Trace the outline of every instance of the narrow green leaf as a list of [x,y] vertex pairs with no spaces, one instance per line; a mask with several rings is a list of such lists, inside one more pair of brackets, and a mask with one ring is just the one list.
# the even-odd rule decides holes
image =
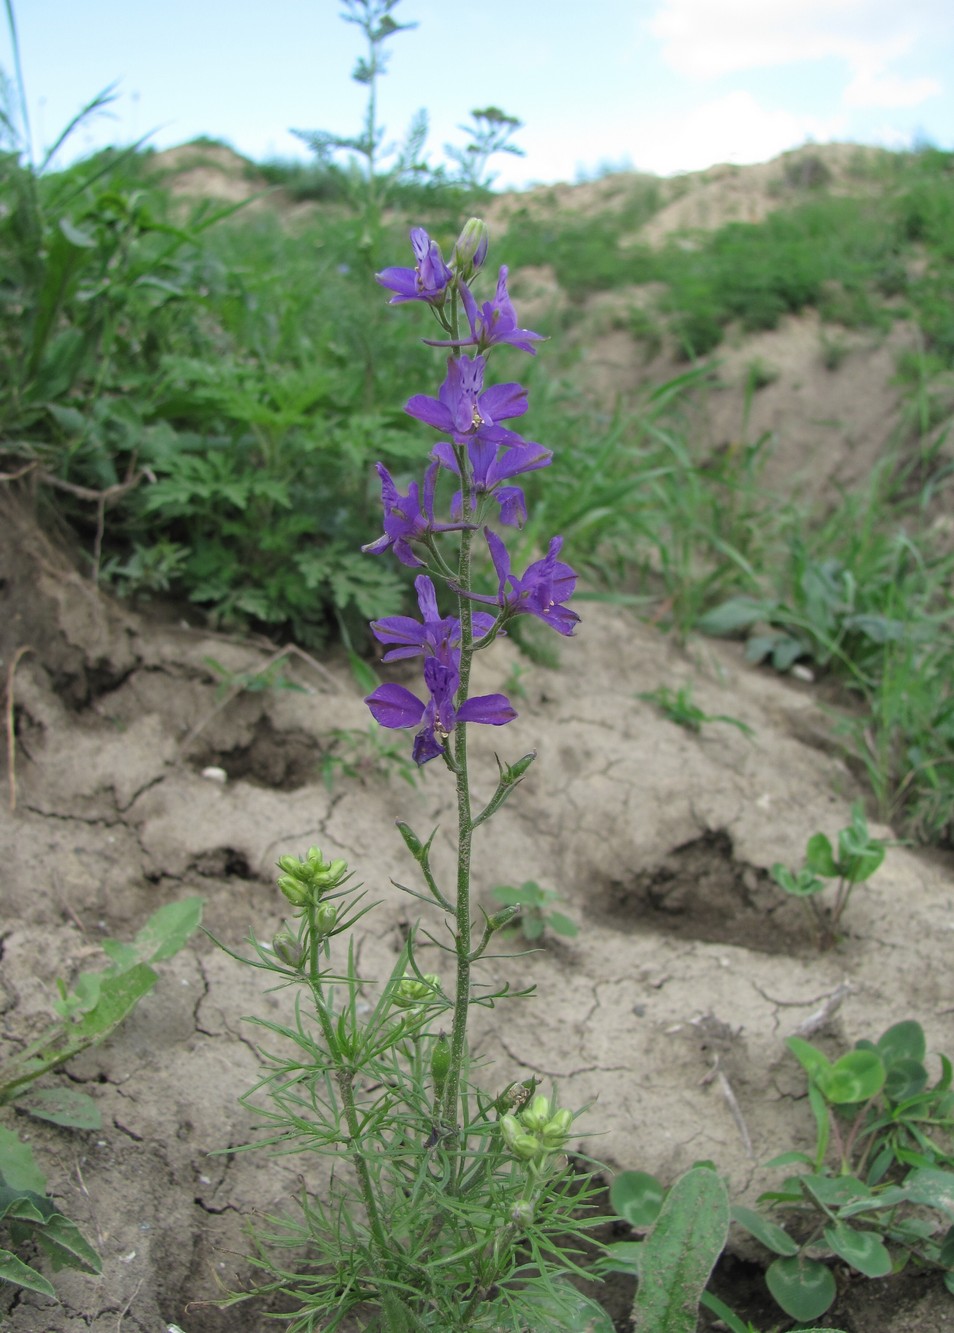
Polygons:
[[95,1130],[101,1127],[101,1117],[97,1104],[89,1095],[72,1088],[55,1088],[51,1089],[33,1089],[16,1097],[17,1108],[39,1119],[63,1126],[86,1130]]
[[156,911],[136,935],[133,944],[139,961],[150,963],[160,962],[172,956],[182,948],[201,923],[204,900],[197,895],[183,900],[166,904]]
[[731,1220],[741,1226],[774,1253],[783,1256],[797,1255],[799,1247],[784,1229],[754,1210],[738,1205],[731,1209]]

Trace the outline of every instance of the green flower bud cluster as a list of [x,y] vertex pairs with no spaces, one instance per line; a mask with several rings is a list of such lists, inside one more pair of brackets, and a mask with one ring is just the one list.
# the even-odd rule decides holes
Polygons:
[[[291,905],[300,908],[317,901],[331,890],[339,887],[349,875],[347,862],[340,858],[327,863],[318,847],[312,847],[303,859],[286,854],[278,859],[278,866],[283,871],[278,880],[279,888]],[[323,933],[328,934],[334,920]]]
[[545,1095],[535,1095],[527,1106],[517,1114],[507,1113],[499,1121],[501,1133],[510,1152],[519,1160],[541,1164],[547,1155],[558,1151],[564,1147],[573,1121],[573,1113],[567,1109],[557,1109]]
[[423,975],[422,979],[413,973],[406,973],[398,985],[393,996],[393,1003],[402,1008],[410,1009],[420,1005],[431,999],[440,991],[440,978],[435,974],[428,973]]

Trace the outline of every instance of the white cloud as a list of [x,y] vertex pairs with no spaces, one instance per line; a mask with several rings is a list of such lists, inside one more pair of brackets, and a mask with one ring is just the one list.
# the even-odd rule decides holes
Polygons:
[[663,0],[650,22],[650,29],[662,43],[663,57],[673,70],[690,77],[711,78],[733,73],[832,58],[846,62],[850,77],[844,96],[849,106],[914,106],[941,90],[937,80],[929,77],[902,78],[890,66],[926,45],[933,33],[949,33],[949,0],[909,0],[901,7],[892,0],[718,0]]
[[722,97],[695,105],[676,121],[671,118],[649,124],[625,146],[638,168],[660,174],[704,169],[717,162],[744,164],[766,161],[787,150],[811,140],[826,141],[842,137],[847,129],[843,119],[801,116],[780,110],[765,109],[748,91],[736,90]]
[[938,95],[943,91],[941,83],[936,79],[927,76],[909,79],[889,74],[858,72],[843,92],[845,105],[857,108],[872,108],[887,109],[919,106],[930,98]]

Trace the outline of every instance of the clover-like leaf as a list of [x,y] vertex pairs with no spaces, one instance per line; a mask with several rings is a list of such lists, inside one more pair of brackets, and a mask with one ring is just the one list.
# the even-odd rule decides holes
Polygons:
[[644,1229],[652,1226],[659,1214],[665,1195],[665,1189],[657,1179],[648,1173],[636,1171],[623,1171],[616,1176],[610,1189],[610,1202],[617,1214],[636,1229]]
[[876,1052],[856,1049],[848,1052],[832,1065],[814,1075],[816,1083],[826,1100],[835,1105],[847,1105],[866,1101],[877,1095],[885,1085],[886,1073],[882,1060]]
[[829,1269],[819,1261],[802,1257],[786,1257],[775,1260],[766,1271],[766,1283],[774,1299],[787,1315],[800,1321],[812,1320],[824,1313],[834,1301],[837,1289],[834,1277]]
[[840,1221],[826,1225],[823,1234],[832,1251],[852,1267],[868,1278],[884,1277],[892,1271],[892,1263],[890,1255],[882,1240],[874,1232],[857,1230]]

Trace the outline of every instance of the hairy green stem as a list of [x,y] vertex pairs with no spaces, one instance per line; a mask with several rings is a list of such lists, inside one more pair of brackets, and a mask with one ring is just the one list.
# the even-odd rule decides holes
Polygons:
[[[454,755],[457,793],[458,835],[455,919],[456,977],[454,1013],[451,1037],[451,1061],[443,1098],[443,1120],[449,1125],[456,1125],[460,1085],[466,1049],[466,1034],[470,997],[471,951],[471,918],[470,883],[473,824],[468,769],[466,723],[454,728]],[[461,638],[460,677],[457,704],[458,709],[468,697],[470,671],[473,652],[473,633],[472,610],[469,599],[462,595],[459,599]],[[457,585],[463,592],[469,591],[472,532],[466,529],[461,535]]]
[[341,1098],[349,1140],[348,1154],[354,1166],[374,1246],[378,1254],[375,1276],[379,1279],[382,1303],[388,1333],[399,1333],[406,1325],[398,1298],[385,1284],[384,1276],[390,1255],[387,1237],[378,1208],[370,1172],[361,1147],[361,1132],[353,1088],[354,1070],[344,1058],[330,1018],[320,980],[319,963],[321,944],[317,930],[317,903],[312,900],[307,907],[309,923],[309,965],[308,982],[327,1049],[334,1066],[334,1073]]

